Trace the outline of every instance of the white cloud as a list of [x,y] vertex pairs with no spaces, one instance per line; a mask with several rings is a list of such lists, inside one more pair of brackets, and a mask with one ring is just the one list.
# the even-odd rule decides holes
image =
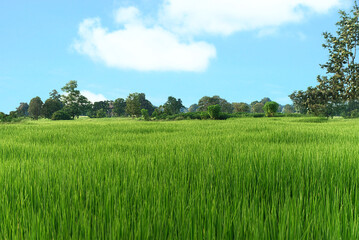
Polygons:
[[121,9],[116,13],[121,15],[116,18],[118,23],[124,23],[123,29],[111,31],[101,26],[100,19],[97,18],[84,20],[80,25],[79,30],[80,39],[75,42],[74,47],[79,53],[90,56],[92,59],[104,62],[107,66],[125,69],[132,69],[142,71],[193,71],[197,72],[206,70],[209,64],[211,58],[216,57],[216,51],[215,47],[205,42],[198,42],[187,40],[181,40],[179,36],[159,26],[146,27],[138,16],[138,12],[133,8]]
[[101,94],[95,94],[87,90],[82,90],[81,93],[84,96],[91,102],[94,103],[94,102],[105,101],[108,99]]
[[238,31],[259,29],[279,26],[286,23],[294,22],[298,22],[302,20],[311,13],[316,13],[320,14],[325,13],[332,8],[340,6],[344,2],[350,0],[194,0],[165,0],[160,16],[162,23],[180,33],[193,34],[207,33],[214,34],[228,35]]
[[135,23],[139,21],[140,17],[140,12],[137,8],[133,7],[130,7],[126,8],[119,8],[115,13],[115,19],[116,23],[120,24]]
[[[79,26],[78,39],[74,42],[74,47],[77,52],[90,57],[96,61],[102,62],[111,67],[144,71],[186,71],[199,72],[207,69],[211,59],[216,57],[216,47],[204,41],[194,41],[193,38],[208,34],[217,35],[229,35],[240,31],[257,30],[259,37],[278,33],[281,25],[301,21],[312,14],[322,14],[351,0],[163,0],[163,4],[156,18],[151,19],[146,16],[142,16],[140,11],[134,7],[121,8],[115,11],[114,20],[118,25],[119,29],[109,30],[101,25],[101,19],[97,18],[85,19]],[[303,39],[305,35],[300,35],[299,38]]]

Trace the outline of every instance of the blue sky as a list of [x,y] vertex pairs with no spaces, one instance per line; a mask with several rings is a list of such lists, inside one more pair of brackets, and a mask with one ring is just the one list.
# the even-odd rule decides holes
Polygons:
[[0,0],[0,111],[8,112],[16,109],[20,102],[29,102],[32,97],[39,96],[45,101],[53,88],[59,90],[70,80],[77,80],[81,91],[92,101],[107,99],[126,98],[131,92],[144,92],[154,105],[163,104],[169,95],[180,98],[187,107],[196,102],[203,96],[219,95],[231,102],[251,102],[267,96],[282,104],[290,103],[288,95],[294,91],[316,84],[316,75],[323,73],[318,64],[324,63],[327,58],[327,53],[321,46],[323,42],[322,32],[327,31],[334,32],[339,9],[348,10],[351,0],[187,0],[128,0],[124,1],[102,0],[61,0],[47,1],[49,0],[16,1]]

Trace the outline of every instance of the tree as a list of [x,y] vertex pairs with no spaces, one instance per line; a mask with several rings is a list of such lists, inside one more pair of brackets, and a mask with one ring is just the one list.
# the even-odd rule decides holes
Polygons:
[[150,120],[150,116],[148,110],[146,109],[141,109],[141,114],[143,118],[145,121],[149,121]]
[[222,112],[228,113],[232,113],[233,112],[233,108],[232,104],[231,104],[224,99],[223,99],[218,96],[208,97],[209,96],[205,96],[201,98],[198,103],[198,111],[206,111],[208,110],[208,106],[215,105],[217,104],[221,106]]
[[265,115],[268,117],[273,117],[274,115],[278,110],[279,104],[273,101],[269,102],[266,102],[263,109],[264,109]]
[[188,111],[191,112],[197,112],[198,108],[198,105],[197,104],[193,104],[189,107]]
[[125,115],[126,103],[124,99],[122,98],[118,98],[118,100],[117,98],[113,104],[114,109],[113,110],[116,115],[117,116],[121,116]]
[[132,93],[131,95],[130,93],[126,100],[126,106],[125,110],[126,112],[129,116],[133,116],[137,117],[140,116],[141,112],[141,106],[140,97],[138,93]]
[[61,101],[61,96],[58,92],[58,91],[54,89],[55,90],[52,90],[49,94],[51,99],[59,101]]
[[18,118],[19,117],[24,117],[29,115],[28,111],[29,109],[29,105],[25,102],[21,102],[19,107],[16,110]]
[[181,109],[181,108],[185,107],[182,105],[182,101],[181,99],[177,99],[171,96],[169,96],[167,101],[164,105],[164,110],[168,115],[172,115],[180,113]]
[[243,102],[239,103],[232,103],[234,110],[235,113],[246,113],[250,112],[250,106],[246,103]]
[[254,104],[252,108],[252,112],[255,113],[264,113],[263,107],[265,106],[261,103],[259,102],[255,104]]
[[294,113],[295,111],[294,107],[292,106],[294,105],[286,104],[283,109],[283,113],[288,114]]
[[85,96],[81,95],[79,90],[77,90],[77,81],[72,80],[67,83],[61,90],[65,92],[67,94],[62,95],[61,97],[65,105],[64,110],[64,111],[68,112],[73,119],[76,115],[78,118],[81,114],[85,114],[90,108],[91,104]]
[[214,105],[208,106],[208,113],[211,119],[219,119],[220,117],[221,110],[221,106],[218,104]]
[[42,107],[43,103],[40,97],[39,98],[38,96],[32,99],[31,100],[29,106],[29,113],[32,118],[36,120],[38,120],[38,119],[41,114]]
[[51,119],[51,118],[53,114],[54,113],[62,109],[62,103],[58,100],[51,98],[50,98],[46,100],[42,108],[42,114],[43,114],[45,118]]
[[58,110],[60,111],[56,111],[52,116],[51,119],[54,120],[69,120],[73,119],[68,113],[62,110]]
[[310,112],[321,115],[332,116],[338,114],[345,103],[353,101],[359,101],[359,64],[356,57],[359,44],[359,9],[355,0],[354,6],[350,13],[343,11],[339,11],[340,19],[336,24],[337,30],[335,35],[328,32],[323,33],[325,42],[323,46],[328,52],[329,58],[325,64],[319,65],[325,70],[326,75],[316,77],[318,84],[315,88],[308,88],[306,92],[301,91],[295,92],[289,96],[293,101],[296,108],[299,106],[302,110],[304,107]]

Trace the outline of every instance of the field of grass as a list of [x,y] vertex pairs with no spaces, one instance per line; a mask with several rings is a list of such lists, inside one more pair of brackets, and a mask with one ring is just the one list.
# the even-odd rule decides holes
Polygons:
[[32,121],[19,124],[0,124],[0,239],[173,239],[359,239],[359,120],[349,120],[337,119],[325,121],[308,118],[252,119],[248,118],[223,121],[197,121],[147,122],[119,119],[86,119],[66,122]]

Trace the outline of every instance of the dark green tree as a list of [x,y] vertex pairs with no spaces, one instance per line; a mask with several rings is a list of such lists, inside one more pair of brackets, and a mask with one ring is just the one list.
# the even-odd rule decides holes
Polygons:
[[116,116],[124,116],[126,112],[125,109],[126,111],[126,103],[124,99],[123,98],[119,98],[114,101],[113,106],[114,107],[113,110]]
[[150,116],[148,110],[146,109],[141,109],[141,114],[143,118],[145,121],[149,121],[150,120]]
[[126,106],[125,110],[128,115],[133,117],[137,117],[140,116],[141,112],[141,105],[139,93],[132,93],[131,95],[130,93],[126,100]]
[[61,96],[58,92],[58,91],[54,89],[55,90],[52,90],[49,94],[51,99],[59,101],[61,101]]
[[42,115],[46,118],[51,119],[53,114],[54,113],[62,109],[62,105],[61,101],[60,101],[56,99],[50,98],[46,100],[42,108]]
[[163,105],[164,109],[164,112],[169,115],[172,115],[180,113],[181,109],[182,108],[184,107],[181,99],[177,99],[171,96],[169,96],[167,102]]
[[253,105],[252,110],[253,113],[264,113],[263,107],[265,106],[260,102],[257,102],[257,103]]
[[208,113],[211,119],[218,119],[220,118],[221,110],[221,106],[218,104],[214,105],[208,106]]
[[68,82],[61,90],[66,93],[65,94],[61,96],[63,102],[65,106],[64,107],[64,111],[66,111],[72,118],[77,117],[81,115],[86,115],[84,114],[90,110],[91,104],[85,96],[81,95],[79,90],[77,90],[78,84],[77,86],[77,81],[71,80],[73,81]]
[[32,99],[31,100],[29,106],[29,114],[33,119],[38,120],[38,119],[41,114],[43,103],[40,97],[39,98],[38,96]]

